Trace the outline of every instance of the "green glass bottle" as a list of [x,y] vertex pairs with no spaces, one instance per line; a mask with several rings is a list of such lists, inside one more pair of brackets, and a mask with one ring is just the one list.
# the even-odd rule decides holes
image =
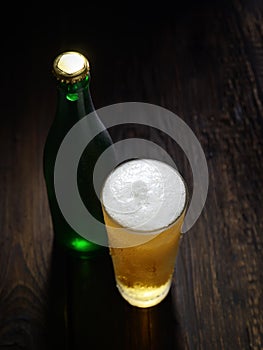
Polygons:
[[[46,185],[53,226],[55,242],[70,252],[75,253],[81,257],[88,257],[102,252],[106,252],[107,248],[90,241],[78,234],[68,223],[61,211],[57,201],[54,183],[54,171],[57,153],[64,138],[69,131],[78,121],[86,116],[90,113],[95,111],[92,101],[89,88],[90,76],[89,62],[85,56],[78,52],[73,51],[69,51],[61,54],[55,58],[53,65],[53,72],[57,80],[58,93],[56,114],[54,120],[47,137],[44,150],[44,174]],[[93,170],[98,158],[112,143],[110,135],[95,112],[91,119],[87,121],[87,127],[94,128],[94,124],[101,131],[86,147],[81,156],[78,167],[77,177],[78,189],[82,200],[89,212],[99,221],[103,223],[103,216],[100,202],[93,187]],[[114,150],[111,155],[113,163],[115,159]]]

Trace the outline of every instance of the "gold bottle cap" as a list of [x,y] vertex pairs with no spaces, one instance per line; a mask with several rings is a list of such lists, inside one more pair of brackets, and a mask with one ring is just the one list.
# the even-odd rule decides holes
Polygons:
[[55,58],[53,65],[53,72],[57,79],[61,82],[73,84],[85,78],[89,73],[90,68],[89,63],[86,57],[81,54],[81,53],[73,51],[67,51],[69,52],[64,52]]

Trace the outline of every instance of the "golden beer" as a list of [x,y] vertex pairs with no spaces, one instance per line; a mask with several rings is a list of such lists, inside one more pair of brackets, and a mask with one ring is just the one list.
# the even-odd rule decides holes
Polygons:
[[[129,174],[129,163],[134,167],[139,166],[142,161],[151,167],[153,164],[153,171],[150,171],[151,175],[144,181],[143,169],[136,170],[135,182],[127,181],[127,173],[123,175],[125,184],[120,185],[120,178],[115,179],[120,187],[120,194],[114,188],[113,196],[117,197],[121,207],[122,203],[125,203],[125,211],[117,208],[117,205],[110,207],[104,202],[109,202],[109,197],[102,196],[102,203],[104,218],[107,229],[111,256],[113,264],[117,287],[122,296],[132,305],[140,307],[149,307],[157,304],[165,298],[169,291],[171,285],[173,272],[181,235],[181,230],[186,209],[186,190],[184,182],[176,170],[167,165],[174,174],[176,176],[180,178],[181,193],[184,193],[184,198],[180,198],[180,205],[176,207],[178,213],[173,221],[162,227],[158,227],[159,220],[158,215],[165,215],[165,208],[154,211],[147,217],[145,213],[138,215],[137,221],[142,217],[150,221],[146,223],[151,229],[151,222],[155,222],[155,230],[145,230],[146,227],[138,225],[138,228],[131,227],[131,223],[127,226],[127,221],[133,221],[132,218],[137,209],[129,211],[129,204],[136,195],[148,197],[145,202],[141,197],[138,207],[141,211],[145,210],[141,204],[149,203],[155,196],[146,194],[153,190],[156,191],[156,182],[152,185],[149,183],[160,165],[161,162],[153,160],[134,160],[123,164],[119,167],[125,166]],[[167,197],[167,194],[160,195],[163,191],[159,188],[158,198]],[[167,180],[165,176],[157,175],[165,182]],[[116,208],[122,213],[115,213]],[[124,195],[129,199],[125,202]],[[119,220],[122,215],[125,219]],[[164,182],[164,191],[166,186]]]

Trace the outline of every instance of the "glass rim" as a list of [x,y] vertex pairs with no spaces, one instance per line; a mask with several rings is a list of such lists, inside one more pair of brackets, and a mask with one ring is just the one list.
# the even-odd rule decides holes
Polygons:
[[[151,158],[133,158],[119,164],[112,170],[111,171],[107,176],[102,187],[100,198],[100,202],[103,208],[113,223],[115,223],[118,227],[117,228],[122,228],[126,230],[131,232],[132,234],[136,234],[148,235],[160,233],[171,228],[181,217],[184,212],[186,212],[188,204],[189,196],[188,188],[186,184],[186,182],[183,177],[177,169],[173,167],[169,164],[160,160]],[[114,171],[119,167],[125,163],[130,162],[135,160],[156,160],[165,164],[170,167],[178,174],[182,181],[185,189],[185,199],[183,208],[173,221],[167,225],[153,230],[143,230],[127,227],[129,226],[124,226],[110,215],[104,204],[102,199],[102,195],[105,184],[107,180]],[[108,227],[115,228],[116,230],[116,227],[112,226]],[[105,226],[107,227],[106,223],[104,222]]]

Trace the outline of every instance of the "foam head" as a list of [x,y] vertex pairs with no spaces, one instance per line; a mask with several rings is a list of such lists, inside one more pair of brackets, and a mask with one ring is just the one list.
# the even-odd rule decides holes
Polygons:
[[136,159],[124,163],[114,169],[105,182],[102,193],[102,202],[105,209],[112,219],[122,226],[132,230],[149,232],[150,231],[161,230],[173,223],[181,214],[185,208],[186,198],[186,189],[185,184],[181,176],[176,169],[165,163],[157,160],[149,159]]

